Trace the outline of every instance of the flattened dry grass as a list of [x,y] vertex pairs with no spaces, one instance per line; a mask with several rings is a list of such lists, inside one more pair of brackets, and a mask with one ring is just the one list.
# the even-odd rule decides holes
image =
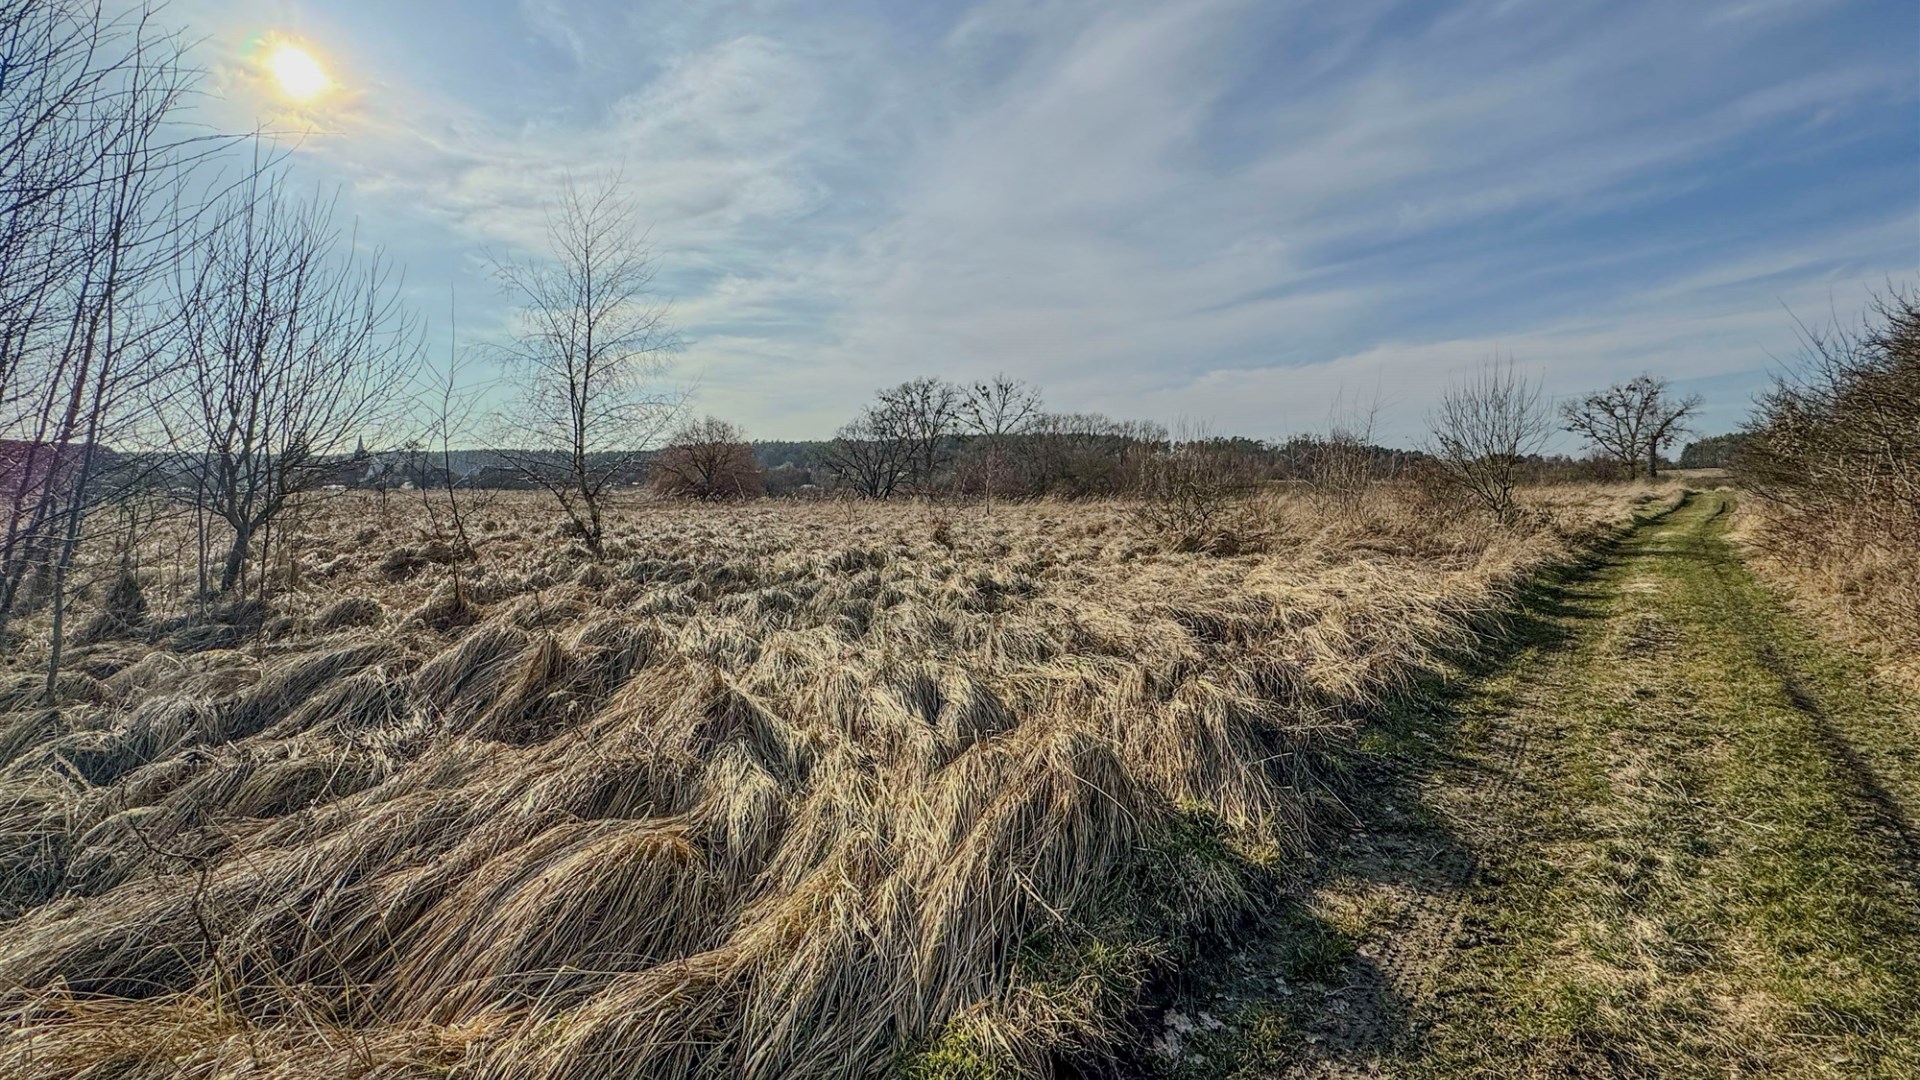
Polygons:
[[637,508],[616,518],[604,563],[554,533],[531,501],[488,523],[459,619],[435,607],[445,571],[377,556],[422,541],[406,519],[348,501],[315,509],[290,545],[295,586],[246,619],[200,620],[163,595],[184,573],[149,570],[150,629],[81,648],[57,709],[10,691],[0,723],[0,1072],[21,1076],[429,1076],[457,1066],[475,1076],[579,1078],[1031,1075],[1114,1054],[1142,985],[1252,905],[1254,876],[1298,849],[1320,801],[1319,756],[1353,735],[1366,707],[1500,615],[1521,579],[1627,512],[1632,492],[1563,488],[1538,493],[1528,527],[1498,532],[1386,489],[1331,518],[1282,493],[1245,508],[1249,542],[1233,557],[1171,552],[1122,505],[1041,503],[996,508],[798,504]]

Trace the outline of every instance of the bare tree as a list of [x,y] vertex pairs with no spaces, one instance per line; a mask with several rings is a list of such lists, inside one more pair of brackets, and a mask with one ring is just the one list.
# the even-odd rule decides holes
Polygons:
[[1682,435],[1691,430],[1686,423],[1704,406],[1704,399],[1698,394],[1677,401],[1666,395],[1665,380],[1658,380],[1660,386],[1648,431],[1645,449],[1645,460],[1647,476],[1650,480],[1656,478],[1662,453],[1672,447]]
[[1629,477],[1636,475],[1643,464],[1649,480],[1657,475],[1660,454],[1686,430],[1685,421],[1699,410],[1704,401],[1697,395],[1682,399],[1672,398],[1666,379],[1646,374],[1596,392],[1579,401],[1564,402],[1560,413],[1566,430],[1586,438],[1593,447],[1617,461]]
[[320,198],[294,202],[283,170],[259,170],[217,208],[214,227],[180,254],[181,375],[168,421],[203,508],[230,531],[219,580],[220,592],[244,591],[248,559],[265,554],[273,523],[304,493],[322,484],[366,429],[396,417],[419,362],[418,319],[399,302],[400,277],[380,251],[342,250],[330,203]]
[[47,666],[49,694],[61,661],[67,577],[82,539],[110,516],[93,511],[139,485],[139,473],[106,449],[109,437],[123,443],[148,429],[155,381],[165,370],[174,321],[154,302],[182,216],[181,190],[188,168],[219,145],[218,138],[188,133],[174,121],[195,80],[178,38],[156,28],[147,8],[113,9],[96,0],[0,0],[0,436],[5,438],[4,535],[0,535],[0,628],[14,615],[30,580],[53,609],[52,645]]
[[678,410],[678,397],[663,388],[660,379],[678,339],[653,291],[657,264],[638,226],[634,204],[621,193],[619,177],[613,175],[589,191],[569,180],[547,218],[547,257],[523,262],[492,258],[502,290],[519,303],[519,333],[499,351],[521,388],[507,427],[524,449],[507,455],[509,465],[526,480],[551,494],[588,547],[599,554],[604,538],[604,505],[613,484],[637,465],[638,455],[667,430]]
[[1039,391],[1025,383],[1002,374],[969,386],[957,407],[962,428],[980,439],[983,444],[984,497],[990,509],[995,492],[1007,473],[1010,444],[1016,439],[1030,432],[1043,414]]
[[827,466],[842,482],[868,498],[888,498],[904,489],[921,494],[932,493],[948,458],[951,438],[956,432],[964,396],[959,387],[934,378],[920,378],[880,391],[875,402],[866,407],[859,418],[840,429],[827,453]]
[[904,481],[918,494],[927,494],[933,491],[950,452],[949,442],[956,430],[964,395],[958,386],[933,378],[919,378],[880,392],[876,418],[882,429],[902,444],[906,465]]
[[738,427],[710,415],[702,419],[687,419],[668,437],[668,444],[650,464],[654,489],[663,494],[704,499],[730,499],[756,496],[764,492],[764,480],[751,445]]
[[1552,422],[1543,400],[1540,385],[1517,372],[1511,360],[1494,359],[1465,380],[1449,386],[1429,419],[1429,437],[1426,449],[1444,483],[1481,505],[1498,520],[1511,520],[1517,511],[1514,496],[1526,458],[1541,451],[1552,431]]
[[909,446],[887,415],[879,407],[869,406],[859,417],[840,428],[827,449],[825,464],[840,484],[867,498],[889,499],[904,483],[911,467]]
[[472,365],[464,362],[457,343],[457,316],[451,291],[449,297],[450,341],[445,365],[424,372],[425,381],[418,402],[426,427],[419,442],[424,460],[432,463],[415,482],[430,531],[446,552],[446,564],[455,612],[468,610],[464,568],[478,556],[469,523],[486,507],[486,494],[470,485],[455,462],[459,444],[476,440],[479,433],[479,405],[484,387],[472,384],[468,378]]

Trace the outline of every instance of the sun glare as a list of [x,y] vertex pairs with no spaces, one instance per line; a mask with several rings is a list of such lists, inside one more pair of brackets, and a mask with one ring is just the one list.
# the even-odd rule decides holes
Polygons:
[[297,45],[283,42],[273,45],[264,57],[263,66],[285,96],[296,102],[304,103],[313,101],[332,88],[333,82],[318,60],[307,50]]

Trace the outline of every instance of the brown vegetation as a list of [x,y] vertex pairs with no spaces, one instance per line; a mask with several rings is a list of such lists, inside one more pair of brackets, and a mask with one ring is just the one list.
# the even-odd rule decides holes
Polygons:
[[[1024,503],[956,516],[909,504],[749,503],[610,512],[601,560],[557,532],[530,494],[505,499],[480,522],[463,619],[442,619],[448,585],[424,563],[384,570],[380,552],[428,545],[418,506],[348,496],[305,512],[296,586],[200,616],[189,602],[193,539],[153,532],[140,553],[141,619],[71,653],[55,707],[39,706],[39,675],[0,689],[0,1072],[20,1076],[427,1076],[459,1064],[480,1077],[821,1076],[1034,1074],[1119,1053],[1142,987],[1259,902],[1261,875],[1299,849],[1327,796],[1319,764],[1361,724],[1365,709],[1498,615],[1521,579],[1627,509],[1626,488],[1528,491],[1524,531],[1430,510],[1407,488],[1377,485],[1334,516],[1306,495],[1258,495],[1235,510],[1256,529],[1232,556],[1183,551],[1123,503]],[[11,663],[25,671],[47,647],[43,620]]]
[[1544,407],[1540,386],[1515,370],[1512,361],[1496,361],[1446,389],[1430,420],[1429,468],[1436,480],[1501,520],[1510,520],[1517,511],[1516,491],[1527,468],[1528,459],[1537,455],[1550,431],[1550,421]]
[[668,438],[668,443],[648,465],[652,489],[663,495],[711,500],[755,497],[765,493],[764,476],[751,446],[737,427],[712,416],[684,421]]
[[1764,399],[1737,452],[1734,474],[1740,485],[1758,496],[1749,530],[1757,565],[1804,601],[1835,618],[1856,638],[1880,650],[1908,680],[1920,681],[1920,539],[1920,297],[1899,291],[1880,299],[1866,326],[1856,330],[1808,331],[1805,355]]

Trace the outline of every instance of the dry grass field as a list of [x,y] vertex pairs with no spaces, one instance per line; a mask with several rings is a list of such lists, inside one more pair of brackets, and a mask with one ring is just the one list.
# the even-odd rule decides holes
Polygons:
[[1245,511],[1235,555],[1173,552],[1121,503],[1042,502],[994,507],[758,501],[734,506],[633,504],[615,515],[604,561],[564,538],[541,503],[517,496],[484,511],[468,609],[456,608],[412,502],[346,494],[310,510],[285,544],[287,585],[267,603],[192,613],[179,535],[156,530],[140,553],[146,622],[74,650],[54,708],[38,696],[46,627],[28,626],[0,702],[0,1073],[17,1077],[807,1077],[1044,1075],[1123,1052],[1142,992],[1253,908],[1263,876],[1287,866],[1330,801],[1322,763],[1366,723],[1367,710],[1499,618],[1521,583],[1656,497],[1648,489],[1560,487],[1528,491],[1525,523],[1499,530],[1391,487],[1334,508],[1293,493],[1258,496]]
[[1735,530],[1744,554],[1757,573],[1802,612],[1826,627],[1847,645],[1871,656],[1881,677],[1920,693],[1920,549],[1888,545],[1871,536],[1855,536],[1848,521],[1826,521],[1819,543],[1806,542],[1806,530],[1767,507],[1743,502]]

